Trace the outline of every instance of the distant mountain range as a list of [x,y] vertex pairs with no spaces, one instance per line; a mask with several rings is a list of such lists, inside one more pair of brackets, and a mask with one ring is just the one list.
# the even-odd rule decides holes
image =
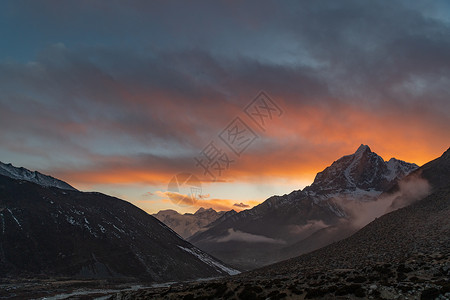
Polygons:
[[206,230],[208,227],[216,221],[220,222],[233,215],[237,213],[237,212],[233,210],[229,211],[220,211],[218,212],[211,208],[207,209],[203,208],[199,208],[194,214],[189,213],[181,214],[174,210],[162,210],[157,213],[152,215],[168,226],[182,237],[186,239],[190,237],[197,232]]
[[69,276],[75,278],[138,278],[156,282],[177,281],[234,274],[239,273],[184,240],[160,221],[128,202],[99,193],[79,192],[60,180],[24,169],[2,164],[0,179],[0,277],[61,276]]
[[352,223],[352,211],[350,207],[355,203],[370,203],[376,200],[382,193],[395,187],[399,180],[418,168],[417,165],[392,158],[388,161],[384,160],[365,145],[361,145],[353,154],[345,156],[334,162],[324,170],[318,173],[312,185],[284,196],[273,196],[254,208],[243,211],[203,231],[199,231],[187,240],[207,252],[241,269],[251,269],[314,250],[349,236],[361,227],[383,213],[375,216],[358,226]]

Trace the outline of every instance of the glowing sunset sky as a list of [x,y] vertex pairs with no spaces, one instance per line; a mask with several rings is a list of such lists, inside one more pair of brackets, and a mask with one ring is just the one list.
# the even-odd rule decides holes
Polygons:
[[[450,146],[450,6],[448,1],[341,1],[196,1],[192,2],[94,1],[1,1],[0,6],[0,161],[35,170],[57,177],[84,191],[95,190],[127,200],[151,213],[170,208],[183,212],[194,212],[199,206],[237,210],[253,206],[274,194],[285,194],[310,184],[318,172],[342,156],[353,153],[360,144],[366,144],[386,160],[393,157],[420,165],[439,156]],[[168,183],[178,172],[188,172],[198,175],[202,181],[201,199],[193,206],[177,206],[167,198]],[[195,160],[211,141],[234,161],[214,182],[207,178]],[[219,136],[237,116],[258,136],[239,157],[227,148]],[[265,130],[260,129],[243,110],[262,89],[283,112],[267,121]]]

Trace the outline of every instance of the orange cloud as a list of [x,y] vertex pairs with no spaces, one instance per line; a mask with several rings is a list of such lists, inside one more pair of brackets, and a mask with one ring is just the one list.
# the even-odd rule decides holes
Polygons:
[[260,201],[252,200],[244,201],[247,206],[235,206],[235,201],[231,199],[208,199],[193,197],[190,195],[185,195],[180,193],[167,191],[164,192],[158,191],[154,193],[160,197],[161,197],[161,200],[167,202],[171,202],[180,206],[185,207],[189,206],[199,208],[201,207],[206,208],[212,208],[217,211],[228,211],[233,209],[237,211],[241,211],[252,207],[262,202]]
[[387,160],[393,157],[421,165],[437,157],[448,148],[448,117],[423,119],[426,112],[413,110],[409,112],[397,115],[398,111],[384,112],[346,104],[329,106],[304,106],[291,109],[272,127],[264,134],[263,138],[272,140],[269,145],[257,140],[253,145],[249,152],[244,155],[230,172],[235,178],[242,179],[247,177],[254,178],[268,176],[289,178],[313,178],[315,174],[342,156],[353,153],[361,143],[367,144],[378,154]]
[[172,174],[156,173],[150,171],[127,169],[128,170],[120,169],[115,170],[99,171],[76,171],[72,172],[68,171],[59,173],[58,177],[62,178],[70,182],[77,183],[80,185],[103,184],[124,184],[135,183],[156,184],[167,183],[170,179]]
[[[372,150],[387,160],[393,157],[421,165],[439,156],[449,146],[447,141],[449,117],[444,114],[439,116],[427,114],[426,110],[393,107],[389,109],[374,108],[337,102],[322,104],[305,104],[289,107],[283,116],[269,124],[267,132],[258,132],[261,138],[256,140],[243,154],[240,158],[234,157],[235,162],[218,178],[217,182],[239,181],[244,182],[266,182],[276,178],[312,182],[316,173],[322,170],[343,155],[352,154],[361,143],[369,145]],[[174,162],[169,159],[156,157],[146,167],[133,158],[121,157],[119,165],[106,162],[102,168],[79,170],[68,170],[51,173],[78,186],[98,183],[117,184],[142,183],[153,185],[166,185],[177,172],[186,170],[186,166],[191,166],[190,172],[201,175],[203,170],[195,167],[193,157],[185,157],[183,162]],[[183,134],[189,137],[195,134],[187,129],[179,122]],[[180,114],[180,107],[165,103],[167,109],[173,106],[174,115]],[[210,180],[205,177],[202,182],[206,183]],[[205,139],[204,146],[210,141]],[[232,109],[224,114],[229,115]],[[201,110],[199,114],[207,114]],[[223,149],[228,149],[222,144]]]

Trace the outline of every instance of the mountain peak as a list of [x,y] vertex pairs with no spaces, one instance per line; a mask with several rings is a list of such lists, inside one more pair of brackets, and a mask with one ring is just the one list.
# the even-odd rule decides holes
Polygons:
[[356,154],[367,152],[371,152],[371,150],[369,146],[367,145],[361,144],[355,153]]
[[197,214],[205,212],[217,212],[212,208],[210,208],[206,209],[202,207],[201,207],[193,214]]
[[157,211],[159,212],[153,215],[155,216],[160,215],[181,215],[175,210],[171,209],[168,209],[164,210]]
[[312,185],[306,188],[307,191],[319,192],[329,194],[331,193],[354,192],[358,190],[371,191],[383,191],[396,180],[405,176],[418,167],[417,165],[408,163],[397,159],[392,159],[388,162],[372,151],[368,145],[361,144],[354,154],[344,156],[336,161],[330,166],[318,173]]

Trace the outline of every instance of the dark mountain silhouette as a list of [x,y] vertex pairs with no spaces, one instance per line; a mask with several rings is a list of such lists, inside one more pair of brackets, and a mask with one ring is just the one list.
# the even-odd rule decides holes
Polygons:
[[52,187],[50,186],[56,187],[67,190],[77,190],[71,186],[67,183],[61,180],[55,178],[51,176],[42,174],[42,173],[35,171],[31,171],[22,167],[16,167],[11,164],[7,164],[0,162],[0,174],[11,178],[16,179],[24,180],[36,183],[43,186]]
[[234,270],[185,241],[161,222],[128,202],[99,193],[89,193],[38,185],[28,181],[15,179],[0,175],[0,277],[18,277],[39,275],[104,278],[111,277],[123,277],[144,278],[151,281],[166,281],[183,280],[235,274]]

